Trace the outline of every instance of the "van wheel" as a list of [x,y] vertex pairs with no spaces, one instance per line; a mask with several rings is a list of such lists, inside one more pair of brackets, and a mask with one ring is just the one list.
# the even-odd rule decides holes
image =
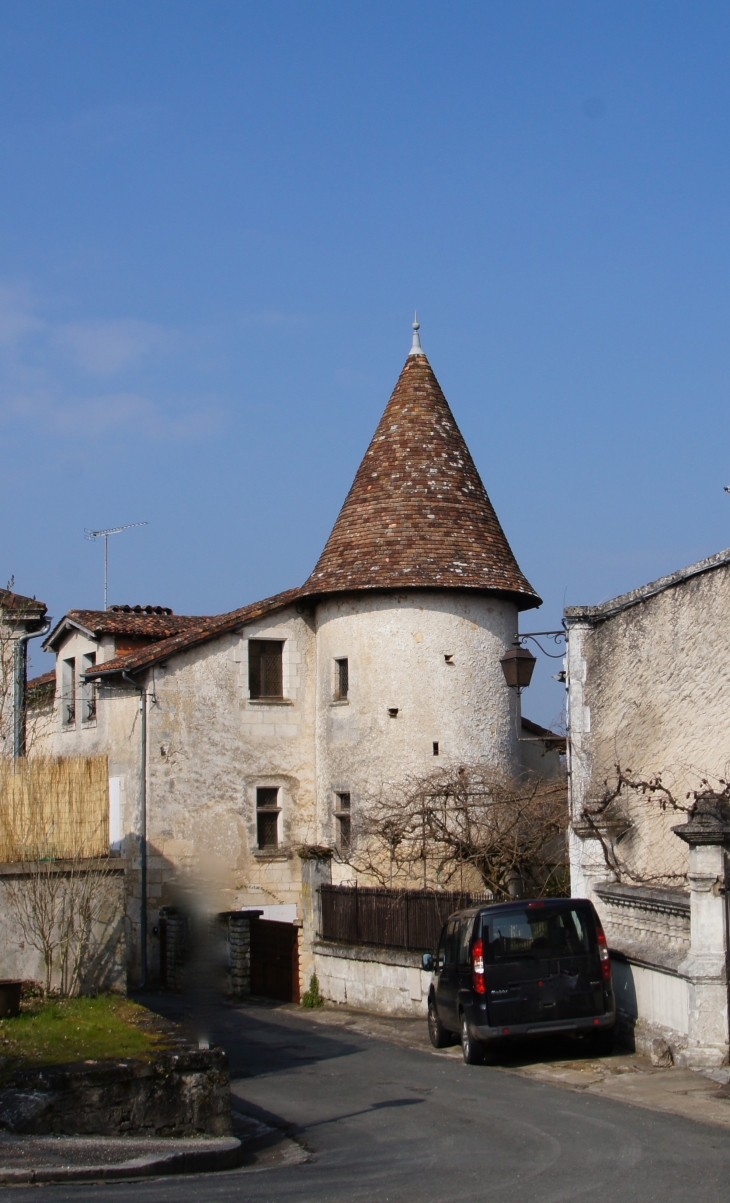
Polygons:
[[439,1018],[434,999],[430,999],[428,1006],[428,1024],[429,1036],[433,1047],[439,1049],[446,1047],[454,1043],[453,1035],[444,1027]]
[[461,1021],[461,1034],[462,1054],[465,1063],[469,1065],[476,1065],[483,1064],[485,1055],[485,1051],[484,1044],[472,1035],[466,1016],[462,1014]]

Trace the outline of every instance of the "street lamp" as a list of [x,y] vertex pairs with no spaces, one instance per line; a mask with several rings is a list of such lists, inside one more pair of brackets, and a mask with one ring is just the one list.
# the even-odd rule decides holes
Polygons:
[[530,684],[537,658],[526,648],[518,646],[509,650],[501,657],[500,661],[506,682],[509,687],[515,688],[519,694]]
[[516,634],[514,642],[514,646],[501,657],[500,661],[505,679],[508,686],[515,689],[519,695],[530,684],[536,662],[536,658],[527,647],[522,645],[525,640],[530,639],[537,644],[542,653],[551,658],[562,658],[563,652],[555,654],[546,651],[538,641],[536,636],[551,637],[557,646],[561,640],[565,642],[566,634],[564,630]]

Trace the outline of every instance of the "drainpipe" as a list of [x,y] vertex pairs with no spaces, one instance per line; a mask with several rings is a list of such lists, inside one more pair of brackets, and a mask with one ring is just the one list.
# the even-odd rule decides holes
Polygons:
[[13,686],[13,759],[17,760],[26,756],[27,718],[27,645],[29,640],[47,635],[51,628],[51,619],[47,619],[41,630],[33,633],[25,633],[15,638],[14,643]]
[[147,935],[148,918],[147,913],[147,691],[146,686],[140,686],[124,671],[121,676],[140,692],[140,719],[141,737],[140,760],[140,886],[141,890],[140,913],[140,953],[141,971],[139,988],[143,989],[147,986],[148,974]]

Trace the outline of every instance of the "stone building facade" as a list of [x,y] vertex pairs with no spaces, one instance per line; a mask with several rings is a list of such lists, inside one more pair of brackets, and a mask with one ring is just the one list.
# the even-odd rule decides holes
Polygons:
[[[689,1064],[723,1064],[728,1056],[726,840],[723,793],[730,759],[730,711],[726,703],[730,678],[730,551],[726,551],[596,607],[571,607],[564,612],[568,635],[570,850],[572,893],[594,899],[614,952],[619,1005],[625,1022],[635,1027],[639,1045],[665,1041],[676,1060]],[[677,804],[659,790],[641,788],[659,778]],[[605,803],[617,788],[619,773],[627,780],[614,801]],[[710,823],[701,816],[708,805],[713,817]],[[695,803],[694,790],[706,796]]]
[[[414,346],[311,578],[300,587],[218,617],[195,619],[155,613],[71,613],[59,624],[46,645],[57,653],[55,752],[81,754],[104,751],[109,755],[112,831],[129,865],[131,978],[141,973],[144,946],[152,975],[156,973],[154,932],[160,908],[175,903],[181,870],[195,870],[208,905],[225,912],[253,906],[272,918],[305,925],[300,945],[302,978],[308,980],[315,920],[313,901],[318,872],[331,872],[328,852],[346,841],[359,808],[388,784],[445,764],[479,760],[518,774],[535,744],[524,744],[518,696],[505,683],[499,659],[514,643],[520,612],[541,603],[519,568],[416,332]],[[549,742],[545,764],[553,772],[559,754]],[[353,875],[334,858],[334,880]],[[68,721],[69,683],[74,678],[73,722]]]

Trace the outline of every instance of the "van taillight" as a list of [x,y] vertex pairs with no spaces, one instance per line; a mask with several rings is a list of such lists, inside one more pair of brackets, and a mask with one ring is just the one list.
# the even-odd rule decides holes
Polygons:
[[601,970],[604,981],[609,981],[611,977],[611,966],[610,957],[605,934],[600,924],[596,924],[596,929]]
[[483,943],[481,939],[477,939],[474,943],[472,949],[472,979],[474,990],[480,994],[484,994],[486,990],[484,968],[484,954]]

